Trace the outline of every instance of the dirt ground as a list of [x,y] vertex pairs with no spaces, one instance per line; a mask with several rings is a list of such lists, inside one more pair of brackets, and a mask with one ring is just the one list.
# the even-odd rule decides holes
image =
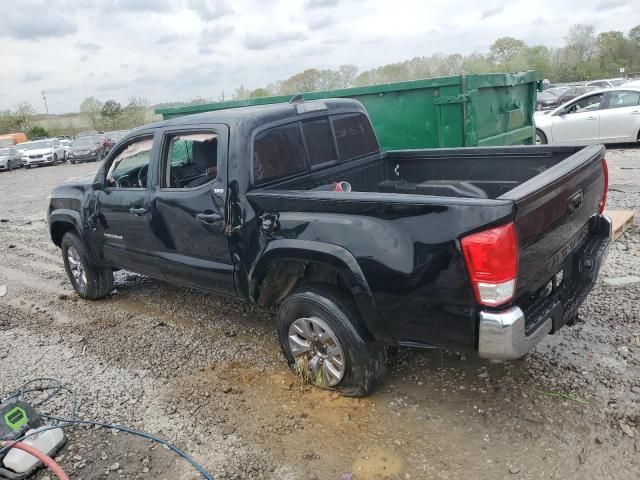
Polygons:
[[[96,303],[77,298],[66,277],[59,250],[49,240],[46,221],[47,195],[62,181],[95,171],[97,164],[38,168],[0,173],[0,285],[7,285],[7,293],[0,298],[0,396],[36,377],[54,377],[73,386],[79,396],[78,417],[119,423],[162,436],[194,456],[216,479],[333,479],[337,480],[410,479],[630,479],[640,478],[640,228],[636,225],[612,246],[598,285],[582,308],[579,323],[545,339],[531,355],[513,363],[492,363],[440,350],[401,350],[382,389],[366,399],[349,399],[302,385],[287,368],[276,339],[273,314],[229,298],[199,293],[127,272],[118,272],[114,294]],[[68,429],[69,441],[57,456],[72,479],[116,478],[200,479],[191,466],[166,449],[139,438],[98,428]],[[622,148],[609,151],[610,181],[609,208],[638,208],[640,204],[640,149]],[[61,415],[68,414],[66,399],[61,397],[48,410]],[[43,471],[36,478],[54,477]]]

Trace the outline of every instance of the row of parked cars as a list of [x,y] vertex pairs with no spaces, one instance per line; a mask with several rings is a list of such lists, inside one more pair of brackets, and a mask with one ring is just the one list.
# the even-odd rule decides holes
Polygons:
[[611,79],[597,80],[572,84],[556,84],[548,83],[543,86],[544,90],[537,95],[536,110],[539,111],[552,109],[565,103],[577,97],[587,93],[601,89],[615,88],[632,82],[622,78],[615,78]]
[[621,79],[589,81],[583,85],[551,85],[538,94],[537,107],[534,117],[536,128],[536,143],[577,144],[600,143],[631,143],[640,142],[640,80],[628,81]]
[[61,162],[75,163],[94,162],[102,159],[110,150],[117,141],[125,135],[128,131],[117,131],[104,133],[96,131],[79,132],[73,139],[66,136],[51,138],[38,138],[14,145],[0,146],[0,170],[10,170],[21,167],[28,168],[37,166],[56,165]]

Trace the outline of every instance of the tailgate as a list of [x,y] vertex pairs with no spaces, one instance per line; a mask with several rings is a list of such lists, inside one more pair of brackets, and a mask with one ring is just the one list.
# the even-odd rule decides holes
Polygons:
[[562,269],[570,254],[583,245],[591,233],[589,219],[599,212],[599,206],[603,196],[605,181],[602,161],[606,150],[601,144],[583,148],[559,163],[512,190],[500,198],[513,200],[516,205],[515,223],[520,249],[518,274],[515,300],[520,301],[527,298],[548,283],[552,277]]

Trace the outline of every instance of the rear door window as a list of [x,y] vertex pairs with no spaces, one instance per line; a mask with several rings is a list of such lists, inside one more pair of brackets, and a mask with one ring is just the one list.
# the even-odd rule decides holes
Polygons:
[[331,128],[327,117],[325,117],[301,122],[310,159],[310,163],[312,167],[330,162],[337,161],[338,158]]
[[610,109],[630,107],[636,106],[640,104],[640,92],[632,91],[614,91],[609,93],[609,99],[608,108]]
[[299,122],[283,125],[258,133],[254,141],[253,164],[254,182],[257,184],[303,172],[307,169],[306,164],[306,154]]
[[360,114],[346,114],[340,115],[332,116],[332,120],[341,161],[345,161],[378,152],[379,148],[376,138],[370,123],[364,115]]

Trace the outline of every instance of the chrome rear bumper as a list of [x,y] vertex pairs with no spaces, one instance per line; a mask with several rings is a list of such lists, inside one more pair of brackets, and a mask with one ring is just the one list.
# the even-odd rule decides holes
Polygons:
[[513,307],[501,312],[480,312],[479,337],[479,356],[488,359],[512,360],[523,356],[547,335],[552,331],[552,319],[548,318],[527,337],[525,330],[525,315],[519,307]]

